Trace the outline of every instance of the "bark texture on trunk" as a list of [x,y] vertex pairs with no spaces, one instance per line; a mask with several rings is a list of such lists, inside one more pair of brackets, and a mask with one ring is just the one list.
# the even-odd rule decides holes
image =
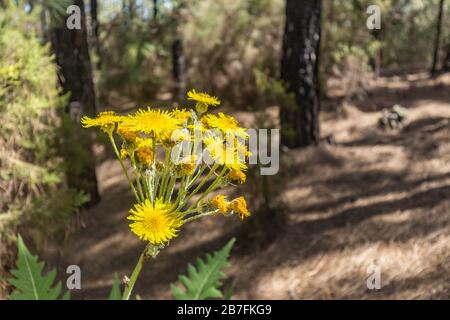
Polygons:
[[153,0],[153,19],[156,19],[158,15],[159,8],[158,7],[158,0]]
[[450,71],[450,40],[449,43],[447,47],[446,55],[443,65],[443,70],[447,72]]
[[286,0],[286,21],[283,42],[283,48],[281,78],[286,83],[288,91],[295,95],[295,106],[282,106],[280,112],[282,136],[282,143],[289,147],[302,147],[317,144],[319,140],[319,112],[320,108],[319,93],[319,54],[321,34],[321,0]]
[[185,58],[183,50],[183,43],[181,37],[178,35],[174,41],[172,47],[172,69],[174,84],[174,94],[177,100],[180,102],[184,100],[186,88],[185,73]]
[[[83,143],[86,150],[89,150],[88,155],[93,153],[91,151],[92,145],[89,138],[79,124],[80,119],[82,115],[94,116],[96,113],[96,102],[92,74],[92,70],[89,52],[87,37],[85,13],[83,0],[74,0],[74,4],[78,6],[81,10],[81,30],[73,29],[71,30],[66,27],[65,19],[60,23],[52,27],[52,47],[56,57],[56,61],[59,67],[59,78],[64,94],[70,93],[69,101],[66,107],[66,111],[76,123],[76,129],[71,133],[77,137],[68,137],[71,141]],[[79,168],[78,172],[68,172],[68,182],[69,186],[89,193],[91,197],[91,203],[97,203],[99,196],[95,171],[95,162],[93,158],[80,160],[82,168]]]
[[440,0],[439,7],[437,23],[436,30],[435,44],[434,45],[433,58],[431,70],[431,73],[436,73],[437,71],[437,66],[439,58],[440,44],[440,40],[442,25],[444,6],[444,4],[445,0]]
[[91,39],[92,47],[95,49],[98,56],[98,61],[97,66],[100,70],[101,68],[101,51],[99,37],[99,32],[98,11],[98,5],[97,0],[90,0],[91,19],[92,35],[92,41]]
[[[94,115],[96,112],[96,105],[92,75],[92,71],[87,38],[85,13],[84,12],[84,5],[82,0],[75,0],[73,3],[81,8],[81,30],[74,29],[72,30],[68,29],[64,23],[53,28],[52,37],[52,46],[56,56],[57,63],[60,68],[60,81],[64,92],[71,92],[70,102],[75,102],[80,104],[82,115]],[[76,111],[70,109],[70,103],[67,111],[72,114]]]

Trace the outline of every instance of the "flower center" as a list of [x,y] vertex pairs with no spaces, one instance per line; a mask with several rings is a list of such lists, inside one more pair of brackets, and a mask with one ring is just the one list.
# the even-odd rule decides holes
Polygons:
[[150,230],[153,232],[161,232],[165,227],[167,222],[164,216],[162,215],[153,215],[145,218],[142,222],[146,229]]

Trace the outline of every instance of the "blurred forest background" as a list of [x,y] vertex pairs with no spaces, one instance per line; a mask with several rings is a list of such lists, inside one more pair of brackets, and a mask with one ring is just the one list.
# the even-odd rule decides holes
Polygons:
[[[15,236],[19,231],[35,251],[61,270],[74,263],[83,270],[83,290],[71,294],[78,299],[107,296],[114,273],[127,274],[141,243],[129,232],[125,218],[133,200],[103,136],[80,128],[79,118],[108,108],[124,114],[142,106],[186,105],[185,92],[190,89],[209,92],[223,100],[222,108],[234,114],[246,127],[282,128],[281,172],[274,176],[260,176],[256,167],[251,170],[247,191],[253,216],[243,226],[231,225],[217,218],[190,225],[157,262],[145,271],[138,289],[143,298],[170,298],[168,286],[191,260],[208,250],[220,248],[231,236],[238,235],[228,278],[235,283],[235,298],[297,299],[309,298],[450,298],[450,89],[450,1],[438,0],[65,0],[0,0],[0,298],[10,289],[2,280],[15,260]],[[382,271],[382,290],[366,289],[367,266],[378,264]],[[82,10],[81,31],[66,28],[67,8],[75,3]],[[366,25],[370,4],[381,8],[381,29],[370,30]]]

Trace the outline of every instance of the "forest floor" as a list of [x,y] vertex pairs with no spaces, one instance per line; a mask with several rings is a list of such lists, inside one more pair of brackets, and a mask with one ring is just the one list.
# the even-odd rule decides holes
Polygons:
[[[424,73],[380,78],[373,82],[367,98],[360,102],[347,102],[337,109],[326,107],[321,117],[322,136],[333,134],[337,144],[287,152],[293,161],[289,168],[289,179],[279,185],[284,189],[280,196],[287,206],[288,224],[275,240],[262,248],[252,244],[242,245],[239,238],[231,256],[232,265],[226,273],[236,283],[234,299],[380,299],[450,299],[450,74],[431,79]],[[100,204],[83,213],[86,226],[77,232],[63,245],[50,245],[43,256],[49,263],[65,269],[70,264],[80,265],[82,272],[82,290],[71,292],[74,298],[107,298],[115,273],[121,276],[130,274],[143,245],[129,230],[126,216],[134,199],[116,161],[105,157],[98,165],[97,171],[102,197]],[[149,262],[142,273],[135,291],[144,299],[171,299],[169,285],[177,280],[177,275],[185,272],[187,264],[196,258],[223,246],[229,238],[238,222],[220,217],[216,217],[189,224],[181,233],[160,255],[157,260]],[[399,103],[409,111],[404,128],[386,131],[376,128],[381,109]],[[367,271],[373,265],[378,266],[381,273],[381,290],[369,290],[366,285]],[[239,112],[235,115],[247,124],[255,117],[253,113]],[[336,105],[338,100],[334,98],[325,105]],[[98,146],[101,152],[106,147]]]

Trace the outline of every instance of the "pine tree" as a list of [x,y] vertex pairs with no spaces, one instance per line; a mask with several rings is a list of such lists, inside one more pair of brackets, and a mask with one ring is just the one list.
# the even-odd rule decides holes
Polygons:
[[[69,29],[66,24],[67,18],[66,16],[62,23],[54,22],[52,26],[52,37],[51,41],[53,50],[55,54],[57,63],[60,68],[60,81],[64,94],[70,93],[69,102],[66,107],[66,112],[78,123],[82,115],[86,115],[93,116],[96,112],[96,102],[93,81],[92,70],[87,39],[86,20],[83,0],[74,0],[73,4],[80,8],[81,20],[81,29]],[[95,203],[99,200],[99,196],[95,171],[95,162],[93,158],[91,159],[84,159],[78,172],[68,171],[68,182],[71,187],[86,191],[91,196],[91,204]],[[84,141],[86,150],[91,149],[91,143],[89,138],[85,136],[78,124],[79,130],[74,130],[75,137],[70,137],[79,141]]]
[[283,49],[281,77],[286,84],[288,91],[294,93],[296,106],[282,106],[280,113],[282,132],[282,144],[291,147],[302,147],[319,143],[319,112],[320,108],[318,71],[319,63],[319,52],[321,33],[321,11],[322,5],[321,0],[286,0],[286,21],[283,42]]

